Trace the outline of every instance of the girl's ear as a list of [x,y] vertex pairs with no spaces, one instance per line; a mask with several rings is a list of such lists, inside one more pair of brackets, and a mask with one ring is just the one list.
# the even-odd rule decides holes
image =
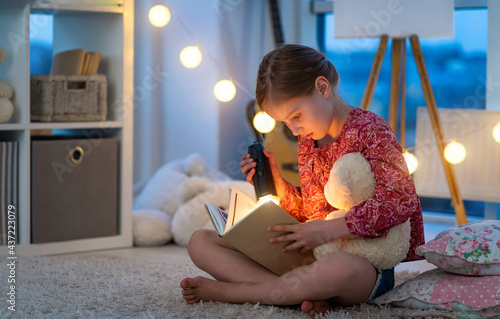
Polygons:
[[328,80],[323,76],[320,76],[316,78],[315,82],[315,86],[316,88],[323,97],[328,98],[331,90],[330,89],[330,84]]

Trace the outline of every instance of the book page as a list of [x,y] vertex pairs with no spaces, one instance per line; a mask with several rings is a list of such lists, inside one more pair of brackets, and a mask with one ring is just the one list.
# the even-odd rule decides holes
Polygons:
[[232,187],[230,197],[230,204],[227,223],[226,223],[224,232],[226,232],[229,228],[235,224],[253,210],[257,206],[255,201],[249,197],[241,191],[234,187]]
[[225,226],[227,221],[228,215],[225,211],[218,207],[212,204],[204,204],[207,209],[211,219],[220,237],[221,236],[223,235]]

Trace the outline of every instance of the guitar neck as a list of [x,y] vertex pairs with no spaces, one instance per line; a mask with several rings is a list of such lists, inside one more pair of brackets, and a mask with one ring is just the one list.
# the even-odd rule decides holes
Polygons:
[[269,4],[270,6],[272,19],[273,29],[274,34],[275,46],[277,46],[284,43],[284,38],[281,23],[279,8],[277,0],[269,0]]

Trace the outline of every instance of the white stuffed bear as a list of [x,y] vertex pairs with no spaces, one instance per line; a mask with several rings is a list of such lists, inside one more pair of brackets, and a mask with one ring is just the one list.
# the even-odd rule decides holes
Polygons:
[[[0,80],[0,123],[5,123],[9,121],[13,114],[14,110],[13,104],[10,100],[13,94],[13,88],[1,79]],[[5,60],[6,56],[6,51],[0,47],[0,64]]]
[[[325,197],[331,206],[340,209],[329,214],[326,219],[332,219],[341,217],[353,207],[360,204],[373,196],[376,183],[373,172],[369,163],[361,153],[350,153],[343,156],[335,162],[330,172],[329,180],[326,184],[324,189]],[[314,254],[317,259],[330,252],[340,250],[359,256],[367,260],[376,268],[381,270],[391,268],[400,263],[406,256],[408,252],[410,244],[410,235],[411,229],[410,222],[408,219],[406,222],[391,228],[385,238],[362,239],[358,238],[344,238],[332,241],[317,247],[314,250]]]
[[229,178],[224,173],[209,171],[207,170],[205,160],[200,154],[194,153],[183,159],[173,161],[165,165],[156,171],[152,178],[148,182],[138,197],[134,201],[134,210],[143,209],[149,209],[163,211],[171,217],[173,217],[179,206],[179,191],[184,183],[191,178],[196,177],[204,177],[210,180],[228,180]]
[[172,220],[179,208],[180,202],[180,191],[185,183],[191,179],[201,178],[212,181],[225,180],[230,178],[226,175],[217,171],[209,171],[206,167],[205,160],[200,154],[194,153],[186,158],[173,161],[166,164],[157,170],[134,201],[133,220],[133,232],[134,244],[140,246],[154,246],[163,245],[169,242],[172,238]]
[[135,246],[157,246],[164,245],[171,241],[172,237],[171,226],[172,222],[172,218],[164,212],[156,210],[146,209],[141,209],[139,210],[135,210],[133,214],[133,242]]
[[253,185],[245,181],[235,181],[235,180],[219,182],[211,182],[205,178],[194,178],[185,182],[180,192],[180,199],[182,203],[180,207],[173,218],[172,229],[174,241],[180,245],[187,246],[191,236],[197,229],[214,229],[213,225],[209,217],[204,204],[211,203],[223,209],[228,209],[230,198],[230,191],[233,186],[255,200],[255,191]]

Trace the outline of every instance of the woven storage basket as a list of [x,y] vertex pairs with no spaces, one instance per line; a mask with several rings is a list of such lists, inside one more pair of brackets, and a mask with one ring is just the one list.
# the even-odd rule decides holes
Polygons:
[[105,75],[98,74],[85,76],[77,75],[68,76],[64,75],[31,75],[31,121],[53,122],[70,121],[102,121],[106,119],[107,111],[107,83]]

